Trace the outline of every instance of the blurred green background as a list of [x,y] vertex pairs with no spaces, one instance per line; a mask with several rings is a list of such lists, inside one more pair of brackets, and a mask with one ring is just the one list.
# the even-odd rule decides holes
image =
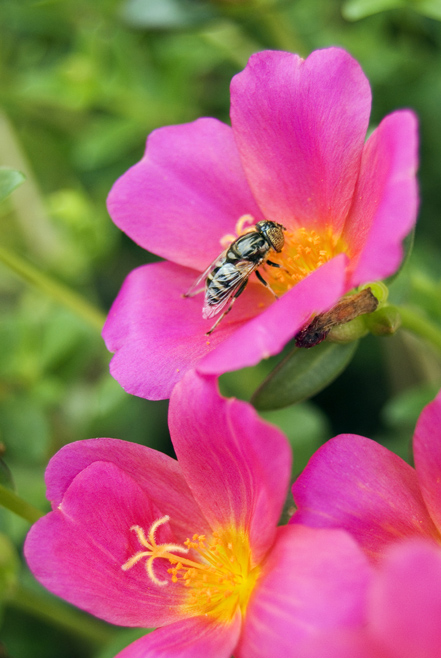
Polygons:
[[[49,457],[67,442],[98,436],[110,436],[138,442],[171,453],[166,421],[167,402],[149,402],[125,394],[108,373],[109,357],[99,333],[102,322],[128,271],[153,259],[112,225],[105,208],[106,196],[115,179],[142,156],[147,134],[158,127],[211,115],[228,122],[230,78],[244,67],[251,53],[265,49],[286,49],[306,56],[314,49],[336,44],[347,49],[361,64],[373,87],[372,127],[387,113],[404,106],[416,109],[421,125],[421,208],[412,257],[392,286],[391,297],[397,303],[416,304],[436,328],[441,326],[441,124],[441,0],[229,0],[215,2],[191,0],[1,0],[0,13],[0,165],[25,172],[27,180],[0,205],[0,480],[38,508],[47,510],[43,475]],[[264,415],[284,428],[293,445],[296,475],[320,443],[340,432],[358,433],[375,438],[411,461],[410,440],[418,413],[441,386],[440,352],[402,330],[391,338],[362,338],[355,357],[343,374],[330,386],[310,400]],[[0,512],[0,658],[111,658],[141,632],[115,629],[73,610],[42,590],[23,566],[20,549],[29,524],[7,511]],[[273,359],[256,367],[222,377],[222,392],[247,399],[278,360]],[[79,297],[68,297],[67,288]]]

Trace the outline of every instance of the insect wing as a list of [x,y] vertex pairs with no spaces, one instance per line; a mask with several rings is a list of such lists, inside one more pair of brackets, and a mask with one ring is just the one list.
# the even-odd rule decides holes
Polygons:
[[221,266],[226,257],[227,250],[224,250],[206,269],[194,282],[188,290],[184,295],[184,297],[192,297],[202,292],[205,288],[205,283],[207,278],[212,271],[217,267]]
[[213,317],[222,311],[222,310],[234,296],[240,287],[258,267],[258,264],[243,260],[234,264],[226,263],[220,268],[212,282],[210,287],[206,290],[204,307],[202,313],[204,319]]

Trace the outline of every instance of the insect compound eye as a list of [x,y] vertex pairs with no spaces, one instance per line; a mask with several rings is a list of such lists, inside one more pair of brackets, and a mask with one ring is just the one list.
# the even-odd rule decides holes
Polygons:
[[268,220],[264,220],[256,223],[256,230],[264,235],[266,239],[269,243],[277,252],[281,252],[283,248],[285,240],[283,232],[286,228],[281,225],[276,223]]
[[267,238],[270,243],[276,252],[281,252],[283,248],[285,242],[285,238],[283,232],[284,228],[281,225],[275,224],[269,227],[266,232]]

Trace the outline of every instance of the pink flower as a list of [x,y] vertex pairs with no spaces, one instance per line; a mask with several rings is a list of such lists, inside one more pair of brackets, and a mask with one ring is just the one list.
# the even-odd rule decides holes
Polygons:
[[419,418],[413,439],[415,470],[396,455],[372,440],[357,435],[340,435],[329,441],[317,451],[293,486],[293,495],[298,509],[290,522],[323,528],[343,528],[353,535],[373,560],[379,560],[386,546],[400,539],[414,536],[427,538],[439,545],[441,541],[441,391],[433,402],[426,406]]
[[364,617],[364,602],[371,569],[365,556],[347,532],[308,529],[300,526],[276,527],[287,492],[290,473],[290,452],[286,439],[278,429],[262,421],[247,403],[219,397],[214,378],[204,379],[192,372],[174,390],[170,404],[170,430],[178,461],[143,446],[112,439],[82,441],[65,446],[50,462],[45,476],[53,511],[33,525],[25,543],[25,554],[32,572],[46,588],[77,606],[112,623],[126,626],[163,627],[127,647],[119,656],[126,658],[193,658],[197,656],[221,658],[267,658],[271,655],[294,657],[297,644],[316,629],[357,627]]
[[379,572],[375,575],[368,597],[367,625],[357,630],[343,630],[320,633],[304,644],[298,651],[297,658],[377,658],[439,658],[441,643],[441,553],[427,542],[419,540],[411,540],[395,545],[387,551]]
[[[140,267],[128,276],[108,316],[103,335],[109,350],[115,353],[111,363],[111,373],[129,393],[152,399],[166,398],[187,370],[195,368],[201,373],[217,375],[251,365],[279,352],[314,314],[331,308],[345,292],[363,283],[383,278],[395,272],[402,258],[401,241],[415,223],[417,207],[417,132],[415,115],[403,109],[387,116],[364,144],[371,105],[370,85],[357,62],[340,48],[315,51],[305,60],[291,53],[267,51],[252,56],[246,68],[231,83],[231,127],[207,117],[193,123],[159,129],[150,135],[145,156],[115,183],[107,203],[112,220],[136,242],[167,261]],[[247,288],[228,315],[208,339],[206,335],[214,319],[202,319],[203,295],[183,298],[195,280],[244,228],[264,219],[284,225],[285,244],[280,254],[271,252],[271,259],[283,267],[279,269],[267,266],[261,272],[280,298],[276,303],[273,295],[252,275]]]

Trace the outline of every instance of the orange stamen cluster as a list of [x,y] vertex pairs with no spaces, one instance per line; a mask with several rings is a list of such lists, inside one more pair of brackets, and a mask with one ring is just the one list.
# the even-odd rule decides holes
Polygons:
[[330,229],[321,232],[300,228],[294,231],[285,231],[285,244],[281,253],[272,253],[269,260],[282,266],[278,269],[265,265],[265,277],[273,290],[279,297],[315,270],[338,254],[347,251],[343,239],[335,237]]
[[230,618],[238,607],[244,610],[258,575],[258,569],[251,569],[250,560],[250,551],[247,538],[230,532],[226,534],[214,532],[209,541],[204,535],[193,535],[191,540],[187,539],[183,544],[198,557],[193,566],[188,565],[186,560],[179,560],[174,568],[168,570],[172,577],[172,582],[180,583],[190,590],[187,606],[193,609],[195,615],[210,612]]
[[[275,268],[268,265],[263,265],[265,272],[264,277],[267,281],[276,295],[281,296],[307,276],[313,271],[339,254],[348,251],[347,246],[342,238],[334,235],[331,227],[322,231],[302,229],[288,230],[284,232],[285,243],[281,252],[270,251],[269,259],[273,262],[279,264],[281,268]],[[241,235],[250,231],[254,230],[255,220],[251,214],[240,217],[235,227],[236,235],[230,234],[224,235],[220,241],[221,245],[225,249]]]
[[[204,535],[195,534],[184,542],[184,546],[172,544],[156,544],[154,535],[159,525],[168,521],[170,517],[163,517],[152,525],[146,538],[142,528],[134,525],[131,529],[135,531],[141,544],[145,548],[134,555],[122,566],[122,570],[128,570],[142,558],[146,556],[146,571],[150,578],[156,585],[163,586],[168,583],[158,579],[153,570],[154,559],[161,558],[168,560],[172,567],[168,569],[171,582],[187,589],[184,606],[185,612],[193,615],[210,614],[223,619],[231,619],[238,607],[244,612],[259,573],[259,567],[251,568],[251,553],[247,536],[243,533],[236,530],[214,532],[209,539]],[[173,553],[192,554],[190,559]]]

